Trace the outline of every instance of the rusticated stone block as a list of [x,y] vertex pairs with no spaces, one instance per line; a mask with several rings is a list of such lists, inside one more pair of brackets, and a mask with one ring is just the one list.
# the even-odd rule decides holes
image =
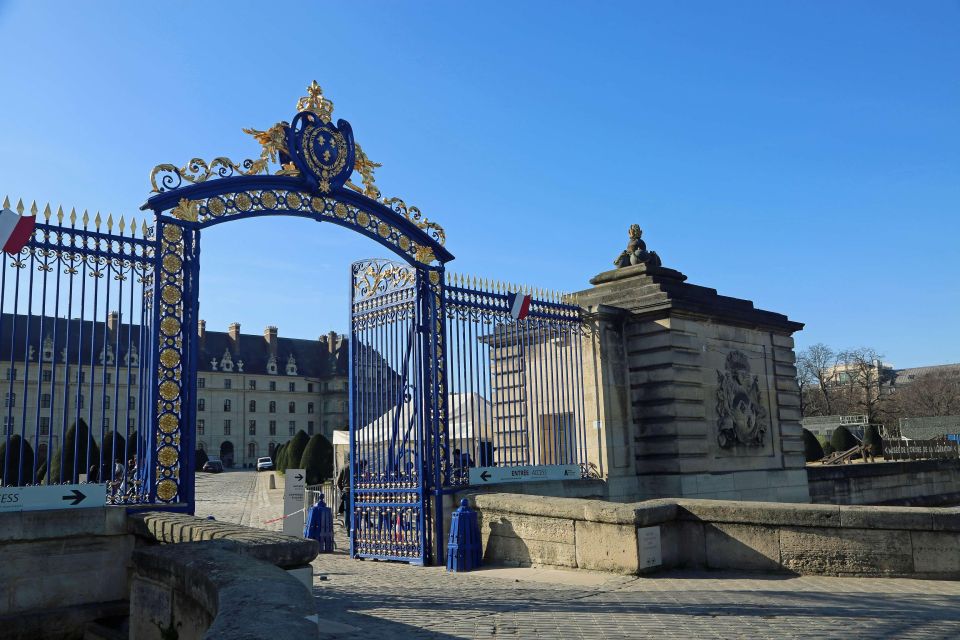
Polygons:
[[711,569],[721,569],[751,571],[767,571],[774,572],[781,569],[779,539],[778,531],[775,527],[752,525],[717,523],[704,523],[705,555],[706,566]]
[[523,539],[511,536],[489,535],[484,548],[484,561],[493,564],[503,564],[520,566],[545,565],[572,567],[577,567],[576,549],[575,544],[568,544],[548,541],[529,539]]
[[576,567],[583,569],[610,571],[620,573],[632,574],[638,572],[639,562],[637,539],[637,529],[632,525],[622,525],[583,521],[578,521],[576,525]]
[[906,575],[914,570],[910,531],[806,527],[783,527],[780,534],[780,546],[784,567],[801,574],[834,575]]

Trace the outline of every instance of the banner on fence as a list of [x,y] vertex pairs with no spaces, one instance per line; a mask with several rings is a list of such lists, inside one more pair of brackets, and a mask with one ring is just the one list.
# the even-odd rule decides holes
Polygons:
[[905,440],[883,439],[883,455],[885,460],[916,460],[923,459],[956,458],[960,457],[960,447],[956,441],[940,439],[922,440]]

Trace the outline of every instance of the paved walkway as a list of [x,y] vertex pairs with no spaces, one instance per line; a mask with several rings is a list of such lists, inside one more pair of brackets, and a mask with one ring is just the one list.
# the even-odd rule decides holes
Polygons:
[[[441,568],[352,560],[345,555],[342,532],[337,533],[341,551],[315,559],[315,592],[324,638],[545,638],[553,640],[579,638],[960,638],[960,582],[882,579],[770,576],[708,572],[667,572],[642,578],[590,572],[537,569],[488,569],[465,574],[448,574]],[[197,485],[197,514],[256,526],[258,522],[280,515],[281,490],[267,491],[265,473],[258,484],[254,472],[237,472],[202,478]]]

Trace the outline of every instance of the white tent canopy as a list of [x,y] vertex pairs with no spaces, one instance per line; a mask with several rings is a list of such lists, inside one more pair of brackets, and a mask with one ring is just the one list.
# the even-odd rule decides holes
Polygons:
[[[481,436],[492,437],[493,429],[491,404],[478,393],[462,393],[448,395],[448,423],[451,440],[469,440]],[[399,407],[395,407],[373,421],[357,430],[356,442],[366,444],[389,441],[392,436],[392,427],[399,414],[401,433],[409,423],[413,412],[413,403],[409,402]],[[345,430],[333,431],[333,445],[349,447],[349,432]],[[410,435],[415,438],[415,434]]]

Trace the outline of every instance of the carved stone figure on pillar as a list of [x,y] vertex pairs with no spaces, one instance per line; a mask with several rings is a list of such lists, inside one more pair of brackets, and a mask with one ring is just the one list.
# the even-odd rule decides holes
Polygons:
[[645,264],[649,266],[658,267],[662,266],[661,260],[655,251],[647,251],[646,245],[642,238],[642,230],[638,224],[632,224],[629,229],[630,240],[626,248],[614,262],[614,265],[618,268],[633,266],[641,264]]

